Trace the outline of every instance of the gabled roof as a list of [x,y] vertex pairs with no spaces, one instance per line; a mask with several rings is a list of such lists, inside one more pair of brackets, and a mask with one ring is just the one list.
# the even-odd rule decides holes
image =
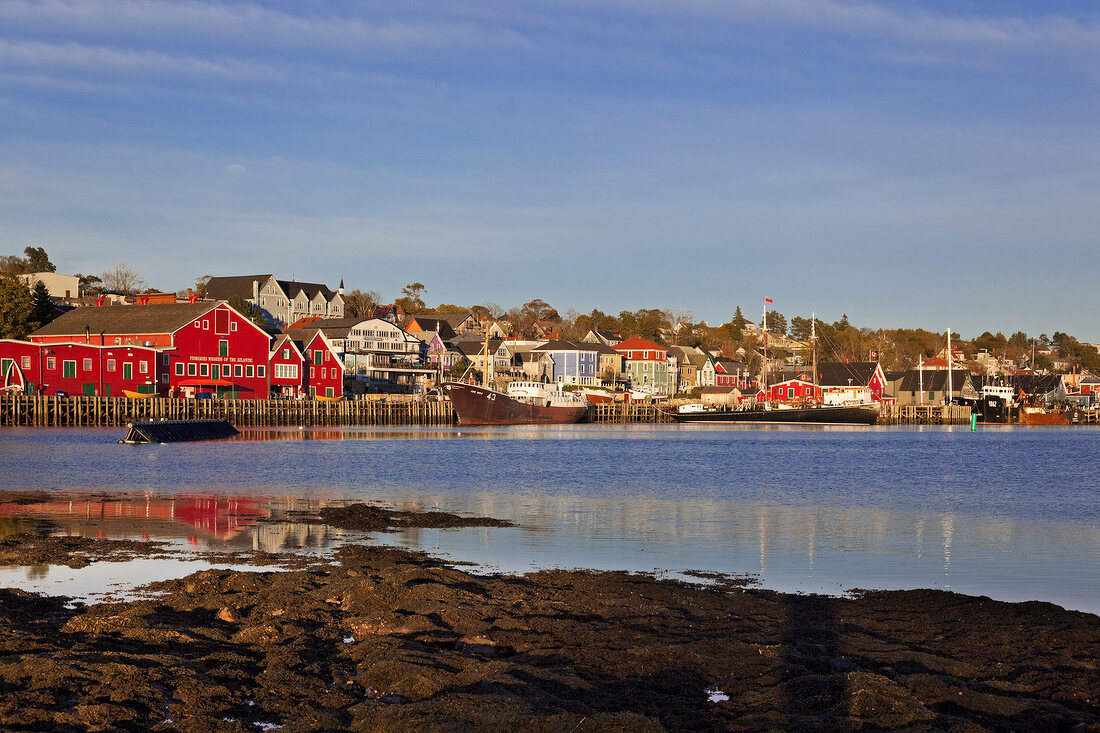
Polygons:
[[646,340],[636,336],[633,336],[620,342],[613,347],[618,352],[628,351],[647,350],[651,351],[656,350],[668,352],[665,348],[651,341]]
[[415,321],[421,330],[428,332],[438,332],[443,340],[448,340],[454,338],[456,333],[449,321],[442,317],[432,316],[410,316],[402,321],[402,327],[406,328],[411,322]]
[[[467,356],[479,356],[484,354],[485,348],[484,340],[476,341],[457,341],[453,342],[454,347]],[[498,339],[490,339],[489,344],[489,349],[490,353],[496,352],[503,340]]]
[[708,360],[712,361],[713,365],[713,357],[709,354],[705,353],[689,354],[687,359],[695,366],[700,369],[704,368]]
[[923,378],[920,370],[909,370],[898,386],[898,390],[913,392],[922,390],[926,392],[933,391],[946,391],[948,384],[948,374],[951,374],[951,385],[953,390],[957,391],[961,390],[964,384],[971,381],[972,377],[971,373],[965,369],[955,369],[951,370],[923,370]]
[[204,301],[206,302],[156,304],[141,306],[122,306],[82,307],[68,311],[28,336],[27,338],[53,336],[71,336],[83,340],[87,330],[92,334],[130,335],[171,334],[203,315],[215,309],[221,301]]
[[572,351],[599,352],[601,344],[596,344],[589,342],[582,342],[562,340],[554,340],[545,343],[531,349],[533,351],[549,352]]
[[745,371],[749,368],[745,363],[725,357],[720,357],[713,359],[716,369],[720,367],[725,373],[733,373],[739,371]]
[[823,387],[868,386],[879,368],[878,362],[854,362],[848,363],[832,362],[818,363],[818,384]]
[[[279,285],[289,298],[293,299],[297,297],[299,293],[304,293],[309,300],[313,300],[319,294],[326,300],[332,300],[336,295],[336,293],[323,284],[281,280],[277,280]],[[248,295],[251,297],[251,290]]]
[[252,298],[254,281],[258,282],[261,289],[268,280],[273,279],[273,274],[259,274],[258,275],[228,276],[211,277],[203,291],[207,298],[226,300],[231,297],[237,296],[247,300]]
[[274,354],[284,348],[292,348],[296,350],[300,358],[304,358],[305,345],[299,341],[297,341],[288,334],[285,333],[276,335],[273,344],[270,349],[270,354]]
[[311,339],[312,335],[307,338],[303,334],[314,332],[318,330],[323,330],[327,338],[346,339],[351,329],[365,319],[358,318],[332,318],[328,319],[316,318],[307,321],[303,320],[296,323],[301,323],[303,327],[286,329],[286,333],[290,334],[306,343]]

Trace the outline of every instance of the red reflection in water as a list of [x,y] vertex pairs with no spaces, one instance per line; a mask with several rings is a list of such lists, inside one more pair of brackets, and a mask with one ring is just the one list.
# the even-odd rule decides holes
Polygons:
[[[199,535],[209,538],[229,539],[243,529],[256,526],[260,521],[271,517],[271,511],[264,501],[252,498],[198,497],[175,498],[83,499],[60,500],[33,504],[0,503],[0,516],[37,516],[47,518],[70,518],[86,520],[104,519],[141,521],[146,520],[176,525],[189,530],[190,540],[196,543]],[[98,528],[95,535],[101,539],[105,535]],[[143,530],[142,537],[148,539],[149,533]]]

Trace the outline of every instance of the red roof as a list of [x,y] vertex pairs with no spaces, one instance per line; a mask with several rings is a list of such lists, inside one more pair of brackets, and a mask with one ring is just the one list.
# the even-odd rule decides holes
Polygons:
[[664,348],[653,342],[635,336],[627,339],[615,345],[613,348],[620,351],[631,350],[659,350],[664,351]]
[[[636,337],[631,337],[611,347],[625,356],[628,361],[660,361],[667,357],[667,350],[653,342]],[[647,351],[655,352],[653,356],[645,359],[642,354]]]
[[321,320],[325,320],[320,316],[313,315],[311,316],[306,316],[296,321],[287,327],[287,330],[296,329],[305,329],[312,323]]

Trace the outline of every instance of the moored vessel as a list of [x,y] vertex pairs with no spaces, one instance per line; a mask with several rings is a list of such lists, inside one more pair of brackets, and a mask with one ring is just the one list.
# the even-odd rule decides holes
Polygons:
[[752,423],[761,424],[874,425],[879,418],[880,410],[878,403],[857,405],[817,406],[796,407],[760,405],[743,408],[700,408],[693,405],[691,410],[671,412],[673,421],[680,423],[706,423],[723,424]]
[[764,317],[763,384],[764,401],[737,407],[707,407],[699,405],[685,405],[677,411],[670,413],[670,417],[677,423],[703,423],[726,424],[746,423],[767,424],[846,425],[874,425],[879,419],[881,405],[876,402],[830,404],[830,396],[821,395],[817,380],[816,333],[816,315],[811,317],[811,343],[813,354],[813,392],[815,399],[825,398],[825,403],[798,404],[772,403],[768,398],[767,368],[768,364],[767,349],[767,303],[772,303],[771,299],[765,299]]
[[453,404],[459,424],[466,425],[561,424],[578,423],[587,416],[588,404],[583,395],[562,390],[558,385],[535,382],[513,382],[508,385],[506,393],[491,388],[457,382],[445,382],[442,386]]

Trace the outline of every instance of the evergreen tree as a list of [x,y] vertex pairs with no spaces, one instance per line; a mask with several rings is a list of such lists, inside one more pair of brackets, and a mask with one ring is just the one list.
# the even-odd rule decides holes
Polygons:
[[741,330],[748,324],[748,320],[745,318],[739,305],[735,308],[735,313],[732,320],[735,329]]
[[258,322],[262,319],[263,313],[251,303],[238,296],[234,295],[227,300],[227,305],[236,310],[251,321]]
[[42,281],[36,281],[31,297],[30,330],[35,330],[51,322],[58,314],[49,293],[48,289]]
[[27,246],[24,251],[28,265],[28,272],[55,272],[57,267],[50,261],[45,249],[41,247],[31,247]]
[[0,338],[17,339],[23,339],[31,330],[31,317],[32,305],[30,291],[13,275],[0,275]]

